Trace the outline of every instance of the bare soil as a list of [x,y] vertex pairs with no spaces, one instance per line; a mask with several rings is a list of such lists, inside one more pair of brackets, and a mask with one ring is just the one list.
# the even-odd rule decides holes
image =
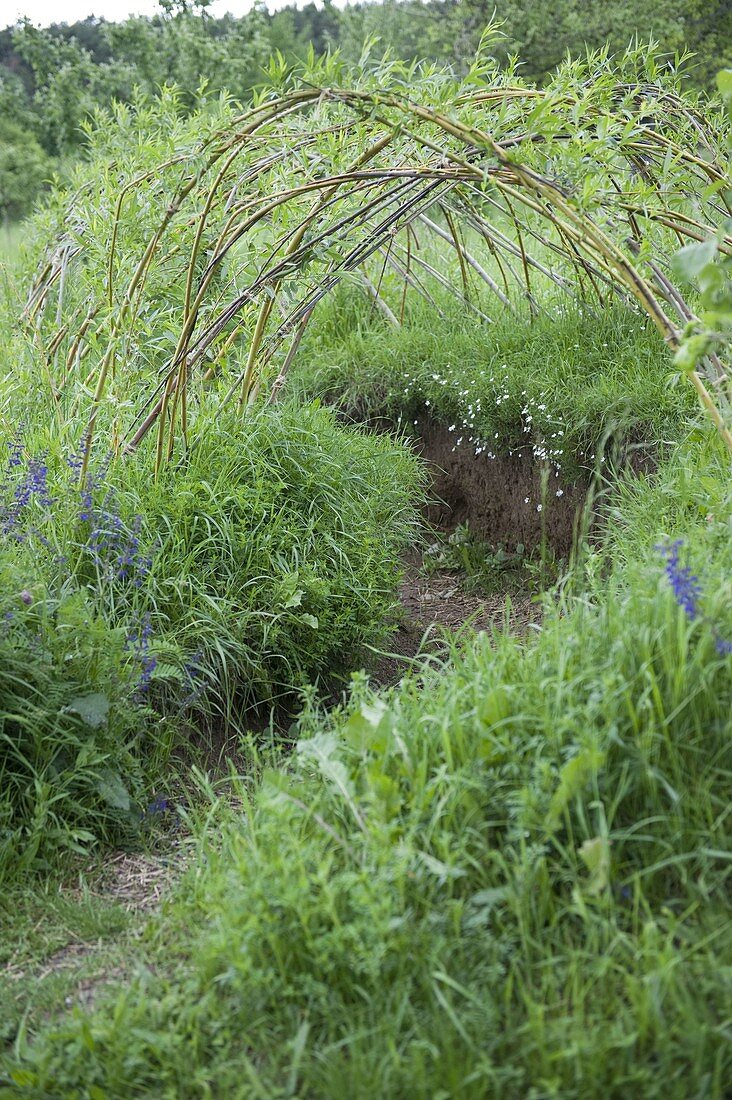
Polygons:
[[[430,525],[445,536],[466,523],[475,538],[508,553],[545,546],[557,559],[568,556],[580,530],[588,530],[592,519],[589,498],[589,481],[568,484],[557,470],[533,459],[530,454],[492,457],[487,451],[477,455],[471,446],[457,446],[456,433],[426,415],[416,421],[414,447],[428,469],[430,502],[424,516]],[[404,617],[391,643],[390,653],[380,658],[373,672],[373,682],[387,686],[398,681],[418,654],[445,652],[450,636],[465,630],[482,631],[505,625],[520,635],[540,624],[539,609],[528,592],[505,591],[484,595],[467,590],[465,574],[449,569],[427,572],[419,551],[414,550],[404,558],[404,577],[399,591]],[[364,425],[372,431],[395,431],[391,421],[381,420]]]
[[433,500],[426,515],[430,522],[449,531],[466,522],[475,536],[489,544],[513,552],[520,545],[532,550],[544,541],[559,557],[567,555],[572,548],[578,526],[589,519],[587,504],[589,482],[570,483],[564,480],[558,470],[534,459],[530,453],[515,453],[511,456],[492,456],[486,451],[476,455],[471,445],[457,445],[455,433],[427,416],[417,421],[415,449],[428,466]]
[[399,627],[389,644],[389,652],[380,657],[372,673],[372,682],[388,687],[398,682],[418,655],[444,654],[451,638],[465,631],[489,631],[507,624],[516,634],[523,634],[540,623],[539,609],[527,592],[521,594],[498,592],[489,595],[468,591],[464,574],[457,570],[443,569],[431,572],[424,571],[422,554],[415,550],[404,558],[404,574],[400,587],[400,599],[404,613]]

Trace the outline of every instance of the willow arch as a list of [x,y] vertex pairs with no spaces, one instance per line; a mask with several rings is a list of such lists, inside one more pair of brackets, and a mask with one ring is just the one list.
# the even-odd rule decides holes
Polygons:
[[[152,431],[156,432],[156,469],[189,437],[192,410],[202,391],[244,408],[264,386],[275,397],[317,303],[345,278],[357,277],[395,322],[399,319],[382,294],[385,274],[415,292],[428,293],[426,278],[444,283],[489,321],[470,294],[473,283],[509,310],[518,295],[537,311],[536,281],[600,306],[617,295],[647,316],[675,350],[694,309],[667,264],[671,253],[686,243],[716,240],[722,254],[732,254],[732,237],[718,228],[731,214],[724,115],[685,98],[674,75],[664,76],[652,54],[637,49],[615,66],[603,54],[564,66],[546,89],[531,87],[482,56],[461,83],[447,74],[390,64],[348,83],[334,58],[315,63],[282,89],[263,92],[254,106],[152,168],[121,176],[106,224],[100,252],[105,266],[104,293],[83,292],[70,303],[63,298],[70,271],[89,262],[89,184],[69,201],[61,238],[34,282],[26,310],[29,327],[45,350],[54,402],[71,402],[85,416],[84,467],[85,471],[112,381],[128,412],[114,415],[111,430],[116,451],[132,453]],[[726,364],[713,354],[687,375],[730,449],[730,375]],[[160,307],[165,350],[153,374],[129,371],[124,356],[141,318]],[[427,234],[454,255],[457,278],[440,270],[417,244]],[[128,224],[146,194],[153,213],[136,239]]]

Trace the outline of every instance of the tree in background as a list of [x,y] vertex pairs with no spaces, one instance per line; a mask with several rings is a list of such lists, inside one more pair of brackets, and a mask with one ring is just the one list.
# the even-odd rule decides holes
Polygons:
[[193,109],[199,98],[199,91],[204,85],[209,92],[227,91],[239,99],[246,99],[254,85],[263,79],[263,66],[272,50],[267,32],[266,14],[257,8],[240,20],[228,15],[217,21],[207,13],[209,0],[195,0],[191,5],[184,0],[160,0],[163,13],[153,18],[133,17],[119,24],[109,24],[104,31],[112,56],[133,74],[135,86],[148,93],[155,94],[162,84],[175,84],[180,88],[183,103]]
[[322,7],[317,7],[312,1],[301,8],[291,5],[271,14],[267,12],[263,4],[259,10],[265,15],[271,49],[277,49],[286,57],[303,57],[311,46],[316,54],[322,54],[328,50],[340,47],[342,43],[344,20],[348,18],[349,9],[341,10],[335,7],[331,0],[323,0]]
[[22,78],[11,71],[0,69],[0,220],[7,225],[25,214],[43,187],[52,170],[52,163],[38,141],[39,118],[32,108]]
[[611,54],[622,52],[635,37],[657,40],[665,52],[681,54],[688,50],[696,53],[695,66],[690,71],[697,83],[712,90],[719,64],[729,58],[732,51],[732,0],[572,0],[471,0],[459,0],[453,6],[453,18],[463,22],[463,43],[471,52],[476,48],[480,35],[494,12],[503,23],[504,40],[494,51],[500,56],[518,55],[526,76],[534,81],[543,78],[569,54],[575,57],[607,44]]
[[[444,64],[450,64],[459,71],[467,69],[475,52],[471,39],[478,40],[479,36],[465,34],[467,11],[455,0],[434,0],[424,3],[419,0],[385,0],[379,3],[362,3],[347,7],[340,13],[337,43],[348,60],[355,62],[360,58],[365,42],[377,40],[377,53],[381,54],[388,47],[393,55],[408,59],[428,59]],[[490,21],[490,12],[484,24]]]
[[16,27],[13,39],[14,49],[32,75],[32,92],[28,98],[28,104],[37,119],[36,132],[41,145],[50,156],[59,158],[75,152],[85,141],[82,124],[97,107],[112,100],[129,98],[134,82],[135,75],[133,70],[114,59],[97,64],[90,52],[73,37],[63,37],[35,27],[27,20]]
[[21,125],[14,123],[7,117],[0,116],[0,220],[6,225],[24,215],[43,187],[51,171],[51,162],[34,136]]
[[[541,81],[569,54],[576,57],[607,45],[610,54],[622,53],[634,38],[658,40],[664,52],[681,54],[688,50],[696,55],[688,71],[692,82],[711,91],[720,62],[727,64],[732,56],[732,0],[539,0],[385,0],[379,3],[359,3],[342,10],[337,41],[349,61],[357,59],[365,39],[378,36],[382,47],[388,47],[398,56],[448,62],[459,71],[466,71],[477,49],[483,30],[494,17],[501,22],[502,37],[494,41],[493,52],[501,61],[517,55],[526,79]],[[286,8],[277,15],[283,20],[292,9]]]
[[[192,111],[205,95],[225,90],[245,102],[254,86],[265,80],[268,57],[278,49],[287,63],[303,57],[311,49],[318,54],[337,47],[347,62],[358,63],[367,40],[374,56],[388,51],[405,59],[426,59],[452,66],[458,73],[467,71],[485,27],[494,15],[502,21],[501,34],[491,45],[499,61],[518,56],[524,77],[541,82],[568,54],[577,56],[606,44],[611,53],[621,53],[634,37],[653,38],[671,55],[689,50],[697,54],[689,69],[690,81],[711,91],[719,65],[732,66],[732,0],[389,0],[361,2],[340,10],[329,0],[298,7],[293,4],[271,14],[261,2],[243,18],[213,18],[208,11],[210,0],[159,0],[161,12],[152,18],[135,17],[116,24],[93,18],[40,30],[26,21],[0,32],[0,122],[4,123],[3,156],[15,176],[21,169],[15,153],[22,146],[17,127],[27,132],[26,163],[38,166],[38,148],[56,163],[78,156],[86,141],[84,124],[96,109],[115,101],[130,102],[137,94],[156,95],[163,84],[176,85],[181,110]],[[25,211],[36,191],[27,187],[25,206],[20,192],[6,208]]]

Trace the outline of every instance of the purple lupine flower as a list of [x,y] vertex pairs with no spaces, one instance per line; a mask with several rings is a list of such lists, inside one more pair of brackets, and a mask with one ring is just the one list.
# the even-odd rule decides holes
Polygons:
[[46,462],[42,459],[31,458],[28,462],[26,476],[16,487],[14,498],[19,508],[25,507],[32,497],[36,497],[41,505],[49,506],[54,502],[49,494],[47,482],[48,470]]
[[131,532],[125,532],[124,537],[119,540],[114,565],[117,579],[126,579],[135,574],[135,584],[139,587],[143,577],[149,573],[153,561],[141,553],[139,536],[142,520],[141,516],[137,515],[134,520]]
[[9,444],[10,453],[0,488],[0,526],[4,535],[13,534],[18,538],[24,538],[21,530],[24,511],[33,498],[42,507],[49,508],[54,504],[48,488],[48,469],[45,458],[31,458],[27,460],[25,471],[21,474],[25,453],[19,436]]
[[102,476],[89,477],[80,492],[79,521],[90,525],[86,544],[97,568],[117,580],[134,579],[135,586],[140,587],[143,579],[150,571],[152,559],[142,554],[139,536],[142,520],[141,516],[136,516],[130,532],[116,511],[112,494],[108,491],[99,507],[94,503],[94,492],[101,487]]
[[141,667],[141,673],[138,685],[138,691],[143,694],[147,692],[151,681],[153,672],[157,666],[157,658],[148,654],[142,658]]
[[701,596],[702,592],[698,577],[693,574],[689,566],[682,566],[679,561],[680,553],[683,542],[679,539],[668,545],[658,547],[665,560],[665,572],[674,594],[677,603],[685,612],[690,619],[697,618],[699,607],[698,602]]
[[3,499],[3,511],[6,510],[4,502],[10,496],[10,491],[15,489],[18,478],[17,472],[23,464],[24,452],[22,433],[18,432],[13,439],[7,442],[8,456],[0,485],[0,493]]
[[8,469],[18,468],[22,465],[24,448],[21,436],[17,435],[8,445],[10,452],[7,463]]
[[93,486],[91,479],[87,479],[87,483],[80,491],[80,499],[79,520],[86,523],[92,519],[94,509],[93,496]]
[[[663,544],[656,547],[665,560],[665,572],[677,603],[684,611],[691,621],[705,617],[701,614],[699,602],[702,596],[702,589],[698,576],[693,574],[690,565],[682,566],[680,562],[680,552],[684,541],[679,539],[669,544]],[[722,637],[714,627],[715,649],[720,656],[732,655],[732,642]]]
[[146,808],[144,812],[145,815],[156,815],[165,814],[170,807],[170,800],[161,796],[156,796],[153,800]]

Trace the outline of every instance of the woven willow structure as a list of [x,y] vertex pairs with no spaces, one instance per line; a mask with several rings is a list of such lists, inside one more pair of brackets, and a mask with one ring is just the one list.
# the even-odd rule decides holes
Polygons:
[[[399,322],[406,291],[429,295],[437,281],[489,321],[488,299],[510,311],[522,300],[538,312],[547,294],[569,295],[598,309],[617,297],[647,316],[674,350],[694,312],[688,289],[676,283],[668,260],[682,245],[717,238],[722,254],[732,251],[732,238],[718,229],[731,214],[725,117],[708,105],[702,111],[640,51],[615,68],[602,56],[565,66],[547,89],[532,87],[483,58],[462,83],[444,74],[392,65],[349,85],[332,58],[279,91],[263,93],[249,111],[209,127],[162,162],[135,172],[111,160],[66,201],[59,238],[33,284],[25,313],[35,346],[43,349],[53,401],[65,416],[84,416],[85,464],[102,425],[118,452],[132,453],[154,431],[158,466],[189,440],[202,402],[237,402],[243,413],[256,395],[276,397],[314,309],[341,281],[358,279],[394,324]],[[714,354],[688,375],[706,409],[732,450],[729,426],[730,374]]]

